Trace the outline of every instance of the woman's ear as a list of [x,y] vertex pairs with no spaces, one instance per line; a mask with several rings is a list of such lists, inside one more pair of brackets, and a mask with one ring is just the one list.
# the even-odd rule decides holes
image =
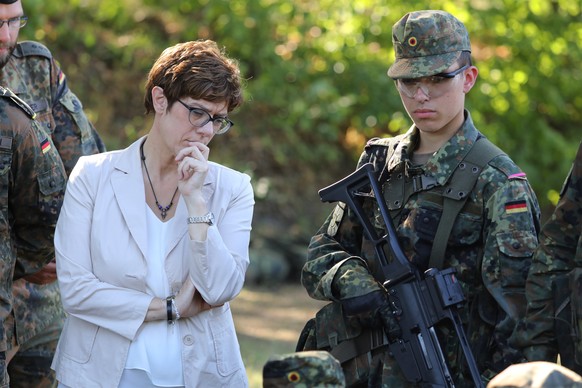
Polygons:
[[478,76],[478,71],[477,67],[473,66],[470,66],[464,73],[464,80],[463,91],[465,94],[469,92],[475,84]]
[[154,86],[156,87],[153,87],[151,92],[152,96],[152,101],[154,109],[156,113],[163,113],[166,111],[167,107],[167,98],[165,97],[163,89],[158,86]]

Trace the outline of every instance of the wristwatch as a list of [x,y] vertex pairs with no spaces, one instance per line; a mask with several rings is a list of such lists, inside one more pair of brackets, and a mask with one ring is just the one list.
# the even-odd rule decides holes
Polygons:
[[187,217],[187,224],[205,223],[209,225],[213,225],[214,223],[214,216],[212,212],[210,212],[203,216]]

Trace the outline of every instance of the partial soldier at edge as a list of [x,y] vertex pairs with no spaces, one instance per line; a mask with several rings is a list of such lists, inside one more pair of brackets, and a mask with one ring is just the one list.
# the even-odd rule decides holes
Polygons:
[[3,333],[0,337],[0,388],[9,388],[6,360],[7,346],[4,324],[12,308],[12,279],[18,279],[36,272],[54,258],[54,230],[63,199],[66,177],[64,166],[51,139],[34,119],[35,113],[28,105],[7,89],[0,87],[0,257],[2,257],[0,297],[0,329]]
[[[27,20],[20,0],[0,0],[0,19],[4,22],[0,29],[0,42],[4,47],[0,54],[0,84],[5,85],[31,106],[42,129],[52,138],[55,149],[59,154],[68,175],[73,168],[80,156],[98,153],[105,150],[103,143],[95,129],[86,116],[81,103],[68,87],[67,78],[48,49],[40,43],[31,41],[17,42],[20,29],[26,25]],[[14,282],[14,310],[6,323],[5,328],[11,350],[9,354],[9,370],[12,388],[24,387],[28,388],[54,386],[56,382],[50,366],[64,320],[64,316],[56,276],[55,263],[51,262],[39,273]]]
[[558,354],[562,364],[582,375],[582,292],[582,143],[580,143],[577,153],[560,192],[560,198],[551,216],[543,226],[540,235],[540,244],[534,255],[527,279],[526,292],[528,304],[526,317],[517,327],[512,338],[515,344],[523,349],[528,361],[540,361],[557,362]]

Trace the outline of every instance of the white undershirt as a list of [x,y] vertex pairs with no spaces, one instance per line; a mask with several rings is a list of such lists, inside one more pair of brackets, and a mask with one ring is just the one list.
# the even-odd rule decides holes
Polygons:
[[[166,319],[154,321],[144,322],[138,331],[136,337],[130,346],[128,356],[120,386],[134,387],[136,379],[143,379],[148,377],[153,387],[183,387],[184,383],[181,353],[181,342],[179,324],[169,325]],[[146,259],[148,271],[146,278],[147,292],[156,297],[164,299],[170,294],[169,284],[164,265],[164,256],[167,249],[168,238],[166,236],[167,231],[174,218],[166,222],[162,222],[155,216],[150,208],[146,205],[146,213],[148,242]]]

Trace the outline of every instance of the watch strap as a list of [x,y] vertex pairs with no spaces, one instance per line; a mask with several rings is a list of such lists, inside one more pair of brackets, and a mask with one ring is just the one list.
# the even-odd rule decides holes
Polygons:
[[187,223],[189,224],[204,223],[211,225],[213,224],[214,218],[212,212],[210,212],[203,216],[196,216],[188,217],[187,219]]

